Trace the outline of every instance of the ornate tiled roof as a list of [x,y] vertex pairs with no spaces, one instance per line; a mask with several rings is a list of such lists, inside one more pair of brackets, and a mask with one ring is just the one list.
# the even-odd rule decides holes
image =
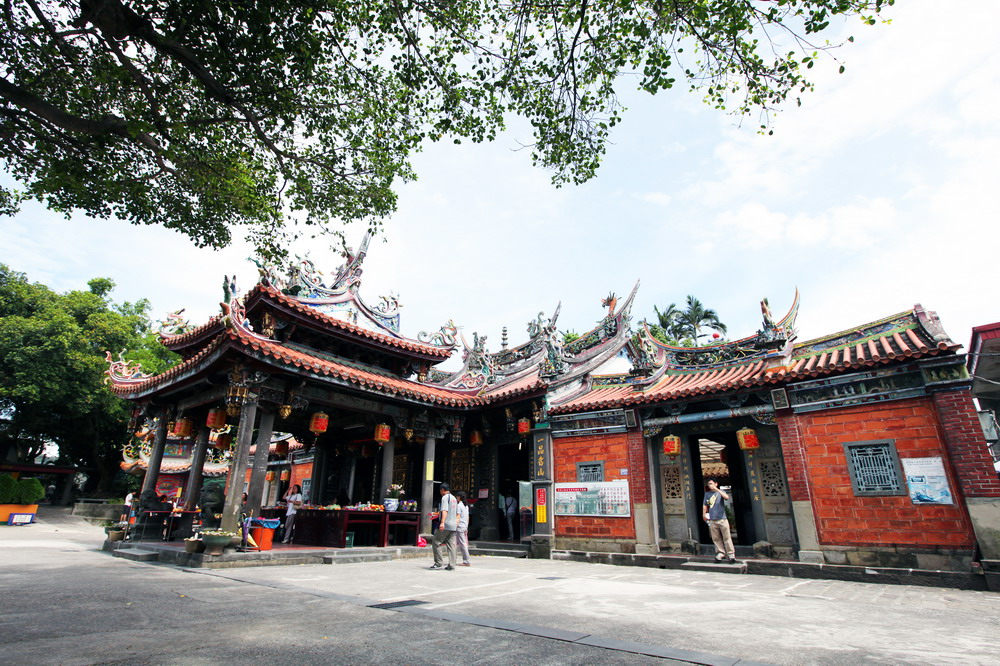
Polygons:
[[373,341],[385,346],[419,354],[428,357],[443,360],[451,356],[451,348],[435,346],[399,336],[375,331],[326,314],[296,298],[287,295],[273,287],[258,283],[247,295],[245,301],[249,309],[253,304],[252,299],[258,294],[272,299],[276,302],[325,326]]
[[329,381],[349,384],[359,389],[392,397],[461,408],[488,404],[540,389],[542,384],[537,375],[490,392],[472,396],[398,377],[383,371],[362,368],[309,354],[256,334],[240,325],[233,325],[226,329],[196,354],[156,376],[120,376],[109,370],[112,391],[123,397],[134,399],[148,395],[164,385],[206,372],[219,357],[228,350],[255,358],[266,363],[279,365]]
[[710,368],[698,367],[687,369],[665,365],[649,378],[634,378],[624,375],[592,377],[588,389],[551,408],[550,413],[563,413],[648,404],[730,392],[742,389],[801,380],[931,355],[953,352],[960,347],[945,334],[936,315],[918,305],[912,310],[855,328],[794,345],[787,354],[736,360]]

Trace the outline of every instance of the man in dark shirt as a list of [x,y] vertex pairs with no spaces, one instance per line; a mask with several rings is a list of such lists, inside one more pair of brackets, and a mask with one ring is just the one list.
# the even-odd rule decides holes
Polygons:
[[715,479],[708,479],[707,484],[707,490],[703,505],[703,518],[708,524],[713,542],[717,552],[715,560],[720,561],[727,559],[730,564],[735,563],[735,551],[730,531],[730,526],[726,515],[724,501],[731,498],[718,485]]

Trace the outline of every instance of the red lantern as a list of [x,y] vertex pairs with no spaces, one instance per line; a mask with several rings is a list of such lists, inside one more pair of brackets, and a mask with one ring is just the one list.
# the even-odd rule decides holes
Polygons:
[[721,336],[718,332],[712,334],[713,339],[719,339]]
[[389,425],[384,424],[380,424],[375,427],[373,440],[381,444],[390,441],[391,430]]
[[750,428],[743,428],[736,432],[740,448],[751,453],[759,448],[759,441],[754,430]]
[[219,408],[214,408],[209,410],[205,423],[206,427],[213,429],[218,429],[224,426],[226,422],[226,410]]
[[484,442],[482,433],[479,431],[472,431],[470,435],[470,444],[473,446],[481,446]]
[[282,481],[289,481],[290,479],[290,470],[281,470],[280,479]]
[[176,421],[173,433],[176,437],[186,438],[191,436],[193,433],[193,423],[191,419],[187,418],[182,418]]
[[275,445],[275,449],[274,453],[277,455],[286,455],[288,452],[288,440],[284,441],[278,442]]
[[663,445],[663,453],[673,458],[681,453],[681,437],[674,435],[668,435],[663,438],[662,447]]
[[531,420],[528,418],[522,418],[518,420],[517,426],[517,430],[518,434],[523,435],[528,434],[531,429]]
[[313,433],[317,435],[324,433],[328,430],[329,418],[327,414],[323,412],[317,412],[312,415],[309,427],[309,430]]
[[275,477],[275,472],[273,471],[268,471],[265,476],[265,480],[269,482],[274,481]]

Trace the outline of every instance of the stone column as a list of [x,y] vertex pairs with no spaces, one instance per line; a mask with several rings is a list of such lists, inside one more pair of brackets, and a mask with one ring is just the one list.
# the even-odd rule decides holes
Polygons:
[[384,501],[388,487],[392,483],[394,467],[394,439],[390,438],[390,441],[384,443],[382,447],[381,486],[378,493],[378,497]]
[[259,517],[268,462],[269,452],[275,418],[274,411],[267,409],[262,411],[259,422],[254,463],[247,492],[248,496],[246,510],[249,515]]
[[420,473],[423,480],[421,488],[421,500],[419,509],[422,513],[421,530],[422,534],[431,534],[431,520],[428,514],[435,509],[434,485],[433,481],[436,443],[436,432],[430,430],[426,437],[424,447],[423,464]]
[[495,439],[488,439],[481,448],[484,452],[482,464],[480,468],[481,474],[477,488],[487,488],[490,496],[485,500],[479,500],[475,506],[482,506],[480,517],[482,521],[479,539],[483,541],[499,541],[499,513],[498,496],[499,488],[498,455],[498,446]]
[[204,462],[206,457],[210,433],[210,429],[202,424],[199,428],[195,443],[195,449],[193,455],[187,486],[185,501],[183,507],[185,511],[192,511],[198,503],[202,487]]
[[167,436],[167,421],[169,412],[169,408],[163,408],[159,416],[155,433],[153,449],[149,459],[146,473],[140,494],[140,498],[144,492],[148,490],[155,490],[157,479],[160,471],[165,444]]
[[530,554],[531,558],[550,559],[554,539],[553,518],[554,498],[552,476],[552,441],[551,432],[548,427],[534,429],[531,435],[532,449],[533,480],[532,484],[534,532],[530,541]]
[[249,400],[242,408],[237,434],[237,441],[229,472],[229,480],[221,525],[221,530],[235,531],[239,529],[241,502],[245,475],[249,457],[249,453],[257,410],[257,403]]
[[325,447],[321,447],[314,444],[313,449],[313,468],[309,496],[308,500],[310,504],[324,504],[326,471],[329,454]]

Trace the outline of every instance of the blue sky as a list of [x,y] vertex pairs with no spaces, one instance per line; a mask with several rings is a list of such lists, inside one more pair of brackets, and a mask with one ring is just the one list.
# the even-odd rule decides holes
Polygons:
[[[1000,169],[1000,129],[995,121],[1000,95],[1000,55],[993,46],[995,25],[1000,25],[1000,3],[990,0],[961,2],[961,14],[945,12],[940,2],[909,0],[890,9],[891,25],[844,27],[857,41],[836,53],[847,69],[841,76],[834,62],[821,63],[814,77],[818,90],[784,109],[773,121],[774,136],[757,135],[753,120],[744,123],[713,110],[682,88],[653,97],[625,92],[626,113],[596,179],[582,186],[555,189],[518,146],[531,135],[517,122],[492,145],[431,145],[414,159],[419,180],[400,187],[399,211],[385,223],[384,241],[373,242],[365,266],[362,294],[371,303],[390,290],[401,295],[403,333],[411,337],[454,319],[470,339],[472,330],[489,336],[488,348],[499,348],[501,326],[509,326],[512,344],[524,340],[527,321],[563,302],[560,329],[589,330],[602,315],[600,300],[611,291],[624,296],[638,278],[642,282],[634,311],[639,319],[692,293],[718,311],[733,337],[751,334],[760,326],[759,299],[768,296],[775,314],[784,314],[797,287],[801,290],[800,340],[832,333],[908,309],[918,302],[938,312],[952,339],[967,345],[972,326],[1000,320],[994,283],[1000,237],[995,196]],[[114,278],[117,300],[152,299],[156,316],[183,307],[199,323],[218,310],[222,275],[234,273],[244,289],[257,278],[243,243],[222,251],[198,250],[176,233],[160,228],[59,216],[28,205],[17,218],[0,220],[1,261],[58,290],[81,288],[95,275]],[[319,266],[328,271],[340,263],[325,246],[305,247]],[[359,240],[364,230],[354,227],[347,236]]]

